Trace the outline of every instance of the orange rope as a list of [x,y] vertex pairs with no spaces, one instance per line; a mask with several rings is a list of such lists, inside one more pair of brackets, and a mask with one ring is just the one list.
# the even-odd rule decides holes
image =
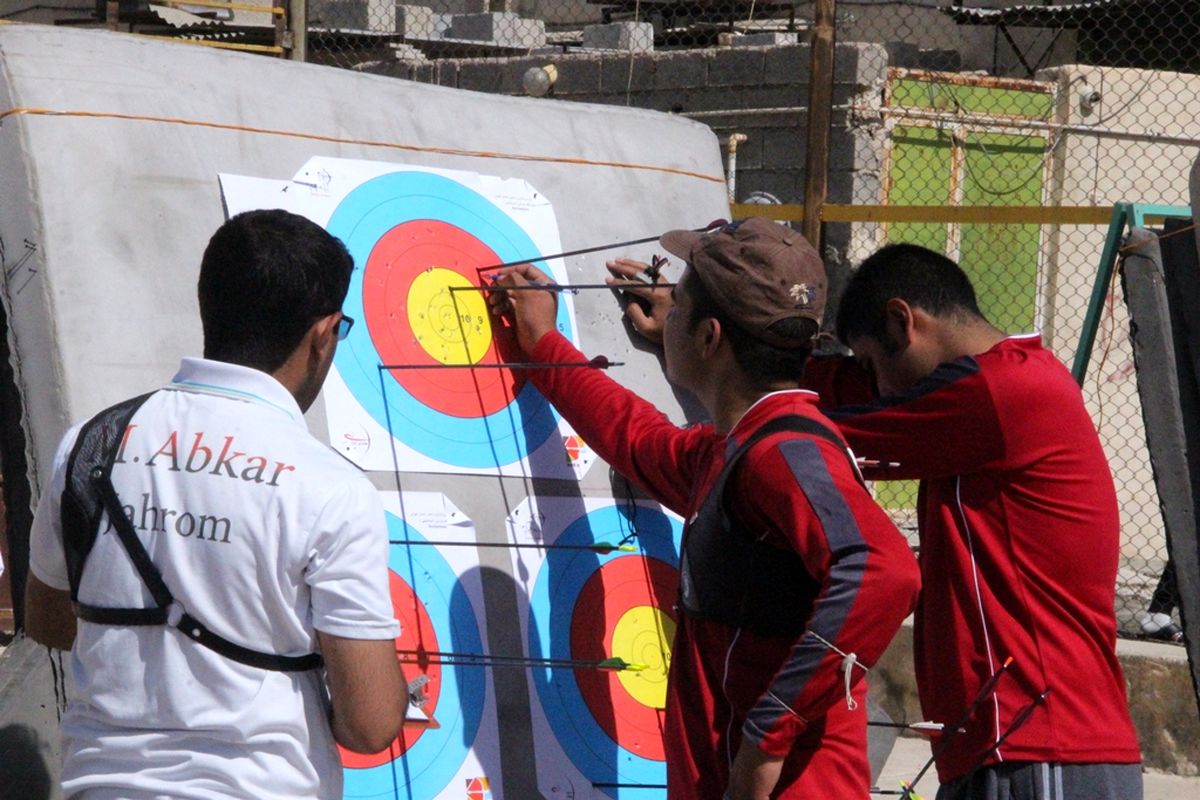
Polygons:
[[150,122],[297,138],[341,144],[350,144],[417,152],[484,158],[591,166],[666,173],[724,184],[724,176],[716,176],[675,168],[623,162],[599,161],[575,158],[519,154],[414,145],[325,135],[178,118],[116,113],[17,107],[0,112],[0,123],[9,117],[18,115],[70,117]]

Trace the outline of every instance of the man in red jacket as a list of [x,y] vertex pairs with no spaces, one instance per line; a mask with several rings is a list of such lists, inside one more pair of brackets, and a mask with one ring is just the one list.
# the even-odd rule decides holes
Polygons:
[[[1123,674],[1115,654],[1114,591],[1119,551],[1119,522],[1116,495],[1105,454],[1074,379],[1035,334],[1006,336],[980,314],[969,279],[954,262],[925,248],[904,244],[885,247],[859,266],[841,296],[836,333],[874,380],[882,399],[829,412],[859,455],[887,465],[875,477],[922,479],[918,503],[923,588],[914,626],[917,678],[924,713],[931,719],[952,724],[985,691],[964,731],[949,740],[939,758],[940,800],[979,799],[1131,800],[1142,797],[1139,748],[1128,711]],[[1005,674],[995,677],[1008,657],[1013,659]],[[820,363],[807,378],[817,383]]]
[[[875,662],[916,600],[917,568],[906,542],[864,488],[843,442],[816,407],[817,397],[797,385],[825,301],[825,275],[819,257],[802,236],[765,220],[751,220],[706,234],[670,231],[661,243],[690,264],[674,291],[676,307],[665,327],[666,366],[671,381],[696,393],[714,422],[681,429],[645,401],[596,370],[543,369],[529,373],[532,381],[603,458],[685,519],[677,629],[671,657],[664,738],[671,800],[795,800],[812,797],[867,798],[869,788],[863,674]],[[489,296],[494,311],[514,326],[518,347],[533,361],[578,364],[584,357],[555,330],[555,303],[549,291],[495,291]],[[530,265],[503,271],[498,286],[524,286],[548,280]]]

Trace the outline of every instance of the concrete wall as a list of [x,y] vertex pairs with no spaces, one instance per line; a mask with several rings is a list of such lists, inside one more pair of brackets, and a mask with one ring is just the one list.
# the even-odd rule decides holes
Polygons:
[[[555,54],[503,59],[447,59],[413,62],[378,62],[369,71],[416,81],[509,95],[523,94],[522,76],[531,68],[553,63],[559,75],[552,96],[557,99],[656,109],[702,121],[721,137],[740,132],[748,138],[737,150],[736,199],[740,202],[757,192],[766,192],[785,204],[803,202],[809,84],[810,48],[803,44],[777,46],[712,48],[644,53]],[[875,202],[880,193],[879,126],[858,124],[849,106],[878,105],[890,58],[888,49],[878,44],[839,44],[836,51],[834,132],[831,144],[830,202]],[[851,243],[850,225],[829,226],[826,258],[836,293]]]

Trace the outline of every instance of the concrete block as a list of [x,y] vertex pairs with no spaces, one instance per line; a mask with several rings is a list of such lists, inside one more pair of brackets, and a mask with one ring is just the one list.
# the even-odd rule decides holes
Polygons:
[[554,91],[556,96],[570,95],[572,96],[583,93],[594,93],[599,91],[601,86],[601,60],[591,57],[576,57],[561,59],[553,62],[558,70],[558,77]]
[[[684,111],[702,111],[736,109],[739,101],[736,93],[728,89],[706,88],[686,90],[680,94]],[[711,119],[706,117],[705,121]]]
[[448,15],[459,14],[476,14],[488,12],[489,0],[427,0],[427,4],[434,12]]
[[883,43],[891,66],[903,68],[915,68],[919,65],[920,49],[917,45],[906,42],[894,41]]
[[456,88],[458,87],[458,81],[459,65],[453,61],[445,60],[438,60],[434,62],[435,69],[433,82],[441,86]]
[[787,84],[807,84],[809,81],[811,61],[811,49],[806,45],[777,47],[766,51],[764,55],[764,70],[763,83],[768,85]]
[[864,85],[883,80],[886,76],[886,71],[889,65],[888,53],[885,45],[865,43],[839,44],[835,49],[835,81]]
[[765,51],[761,49],[724,49],[715,51],[709,70],[709,86],[756,86],[762,83],[764,76]]
[[701,49],[695,51],[676,51],[661,54],[656,60],[656,67],[654,75],[654,86],[660,89],[689,89],[707,86],[710,55]]
[[650,56],[606,57],[601,63],[601,76],[600,87],[603,92],[647,91],[653,88],[654,83],[653,78],[656,67],[655,60]]
[[802,171],[754,170],[743,171],[739,166],[737,177],[737,193],[740,198],[756,191],[762,191],[774,195],[783,203],[795,203],[802,202],[803,192]]
[[390,45],[392,51],[397,61],[420,63],[427,62],[425,55],[421,50],[411,45],[400,42],[395,42]]
[[503,72],[497,63],[475,60],[460,63],[458,69],[458,88],[489,93],[501,93],[503,89]]
[[320,0],[310,5],[310,13],[315,20],[319,20],[325,27],[334,28],[389,33],[395,31],[396,17],[394,9],[394,0]]
[[800,125],[792,128],[769,129],[762,131],[763,149],[762,162],[765,167],[773,170],[790,169],[804,170],[806,157],[806,129]]
[[747,109],[792,107],[807,106],[808,102],[808,86],[752,86],[738,92],[742,107]]
[[450,15],[438,13],[429,7],[397,4],[395,8],[395,32],[411,39],[431,39],[440,38],[450,26]]
[[736,163],[739,175],[742,170],[758,170],[763,168],[764,138],[761,131],[748,131],[741,127],[734,127],[729,130],[747,135],[747,140],[739,144],[736,153]]
[[961,51],[950,49],[923,49],[919,51],[917,68],[935,71],[960,71],[963,67],[963,59]]
[[799,42],[798,33],[794,32],[761,32],[750,34],[735,34],[723,33],[718,36],[719,45],[733,47],[769,47],[795,45]]
[[522,19],[518,14],[508,12],[456,15],[452,17],[449,28],[445,34],[446,38],[488,42],[498,46],[514,48],[526,48],[541,47],[546,44],[545,23],[541,20]]
[[645,103],[642,107],[652,110],[668,113],[680,113],[684,111],[684,95],[676,90],[664,90],[659,89],[639,93]]
[[652,24],[644,22],[623,21],[605,25],[589,25],[584,27],[582,35],[582,47],[590,49],[619,50],[629,52],[649,52],[654,50],[654,30]]

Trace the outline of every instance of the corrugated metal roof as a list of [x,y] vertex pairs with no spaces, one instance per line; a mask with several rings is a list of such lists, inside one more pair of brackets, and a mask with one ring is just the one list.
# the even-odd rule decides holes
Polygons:
[[940,9],[957,23],[965,25],[997,25],[1001,24],[1018,27],[1075,27],[1085,21],[1091,20],[1117,9],[1149,5],[1157,0],[1083,0],[1075,3],[1060,3],[1049,5],[1017,5],[1004,8],[966,8],[958,6],[944,7]]

